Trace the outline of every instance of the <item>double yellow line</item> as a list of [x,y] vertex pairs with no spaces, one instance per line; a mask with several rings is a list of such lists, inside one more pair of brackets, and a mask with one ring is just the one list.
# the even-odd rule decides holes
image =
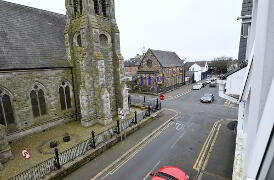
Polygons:
[[198,157],[193,167],[194,170],[198,171],[205,170],[207,164],[212,151],[213,151],[214,146],[220,130],[221,125],[220,123],[224,120],[220,120],[215,122],[206,140]]
[[162,133],[163,132],[172,124],[170,123],[154,135],[146,142],[137,149],[128,157],[118,165],[111,171],[105,176],[106,178],[106,176],[114,174],[117,170],[118,170],[125,164],[133,158],[136,154],[144,149],[147,144],[148,144],[161,135]]
[[[111,172],[112,174],[120,168],[133,157],[141,150],[145,147],[146,143],[147,144],[157,137],[165,130],[174,123],[170,120],[172,120],[180,114],[176,111],[172,109],[168,109],[164,108],[163,110],[167,110],[176,113],[174,116],[169,119],[163,124],[146,137],[140,142],[130,149],[124,154],[113,162],[108,166],[92,178],[89,180],[94,180],[101,179],[101,180],[108,176],[110,173]],[[110,169],[117,165],[118,167],[113,170]],[[107,174],[102,178],[99,178],[105,174]],[[123,161],[123,159],[127,159],[125,160]],[[138,150],[135,149],[139,148],[138,149]],[[121,163],[118,162],[122,162],[121,161],[123,162]],[[132,153],[133,152],[135,153]]]

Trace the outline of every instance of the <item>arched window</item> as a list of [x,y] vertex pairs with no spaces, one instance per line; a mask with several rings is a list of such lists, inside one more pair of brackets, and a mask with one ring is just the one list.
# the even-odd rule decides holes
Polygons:
[[60,88],[59,89],[60,102],[61,106],[61,110],[66,110],[72,108],[71,101],[70,91],[70,87],[68,83],[67,82],[63,82]]
[[99,36],[100,42],[101,47],[107,47],[108,45],[108,37],[105,35],[104,34],[100,34]]
[[143,86],[144,84],[144,77],[142,75],[140,78],[140,85]]
[[103,16],[107,17],[107,9],[106,0],[101,0],[101,4],[102,8]]
[[4,90],[0,89],[0,124],[7,126],[11,124],[14,124],[14,117],[13,110],[10,97]]
[[82,0],[79,0],[79,3],[80,11],[81,14],[82,16],[83,8]]
[[45,97],[43,90],[36,85],[35,85],[33,89],[30,94],[32,109],[34,118],[35,117],[39,117],[44,115],[47,114],[47,110],[46,106]]
[[152,78],[150,76],[148,79],[148,85],[151,86],[152,84]]
[[78,0],[73,0],[73,4],[75,15],[76,17],[76,13],[78,12]]
[[98,0],[93,0],[94,4],[94,8],[95,14],[99,15],[99,7]]

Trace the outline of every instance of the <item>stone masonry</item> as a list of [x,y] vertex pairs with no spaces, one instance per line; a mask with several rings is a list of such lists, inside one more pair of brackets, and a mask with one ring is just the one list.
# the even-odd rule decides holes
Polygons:
[[87,0],[83,1],[79,0],[72,2],[70,0],[66,0],[66,6],[68,19],[65,31],[65,42],[68,59],[73,67],[73,74],[75,78],[74,87],[75,85],[75,93],[78,98],[76,99],[77,107],[81,115],[81,123],[85,126],[90,126],[98,122],[104,125],[111,123],[113,115],[117,115],[119,107],[129,111],[126,102],[122,99],[127,98],[124,89],[123,91],[124,83],[123,56],[122,58],[120,51],[120,34],[115,19],[114,4],[114,0],[104,1],[99,1],[94,5],[95,1]]
[[6,127],[0,124],[0,172],[3,168],[2,162],[3,163],[7,162],[10,158],[12,158],[11,148],[10,147],[6,139]]

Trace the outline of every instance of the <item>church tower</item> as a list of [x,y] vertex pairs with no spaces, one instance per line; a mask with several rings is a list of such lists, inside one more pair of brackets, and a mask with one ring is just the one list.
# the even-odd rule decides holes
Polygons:
[[68,60],[73,67],[74,87],[78,116],[81,120],[82,125],[86,127],[90,126],[98,122],[101,124],[106,125],[112,122],[112,117],[117,115],[119,110],[123,109],[124,113],[128,113],[127,91],[124,81],[124,62],[120,50],[120,36],[118,27],[116,23],[115,14],[114,0],[66,0],[67,20],[67,24],[65,30],[65,43]]

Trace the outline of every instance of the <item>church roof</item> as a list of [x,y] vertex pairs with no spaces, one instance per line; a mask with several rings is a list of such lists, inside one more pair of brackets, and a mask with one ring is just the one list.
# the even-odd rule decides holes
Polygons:
[[70,67],[66,59],[66,54],[64,42],[64,28],[66,24],[66,16],[64,15],[33,8],[4,1],[0,0],[0,70],[18,69],[41,68]]
[[178,55],[174,52],[166,51],[156,50],[150,49],[155,56],[163,67],[177,67],[185,65],[183,63],[184,61],[180,59]]

